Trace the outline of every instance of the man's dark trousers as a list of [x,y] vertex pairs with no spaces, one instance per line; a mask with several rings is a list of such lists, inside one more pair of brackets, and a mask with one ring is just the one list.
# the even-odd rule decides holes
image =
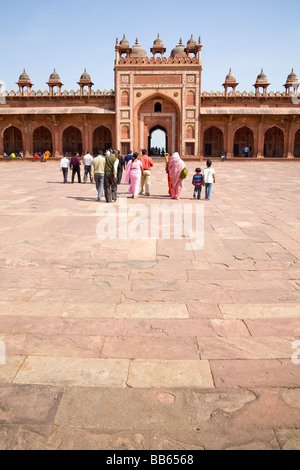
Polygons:
[[105,174],[104,177],[104,184],[105,198],[107,203],[113,202],[111,201],[113,200],[117,200],[117,183],[116,179],[113,174]]

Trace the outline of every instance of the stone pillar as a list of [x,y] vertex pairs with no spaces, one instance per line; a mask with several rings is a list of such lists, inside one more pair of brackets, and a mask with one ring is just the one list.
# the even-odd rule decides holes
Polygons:
[[22,131],[23,138],[24,154],[26,158],[29,158],[33,156],[33,144],[32,135],[29,129],[29,127],[27,123],[23,128],[23,133]]
[[84,121],[82,133],[82,139],[83,147],[82,152],[83,150],[83,155],[85,155],[87,151],[91,151],[89,148],[89,139],[88,130],[89,132],[87,121],[86,123],[86,118],[84,115]]
[[59,125],[57,122],[54,127],[53,138],[53,155],[56,159],[57,158],[61,157],[63,153],[62,136],[59,131]]
[[0,156],[3,156],[4,152],[3,134],[3,130],[1,128],[0,133]]
[[234,134],[232,124],[232,117],[230,116],[227,128],[227,135],[225,147],[225,151],[228,159],[233,159],[234,157]]
[[286,154],[288,159],[292,159],[295,158],[294,155],[294,151],[295,133],[295,129],[293,124],[292,124],[288,126],[287,135],[287,152]]
[[258,125],[257,132],[257,154],[256,158],[264,158],[264,136],[263,125],[263,121],[262,118]]

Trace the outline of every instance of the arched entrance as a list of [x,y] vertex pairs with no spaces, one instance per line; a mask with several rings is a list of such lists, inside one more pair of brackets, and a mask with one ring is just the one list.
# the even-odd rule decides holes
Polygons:
[[159,94],[157,94],[148,99],[136,110],[136,114],[134,134],[136,137],[133,143],[134,149],[148,149],[151,154],[150,150],[153,145],[153,139],[157,134],[163,137],[161,146],[157,145],[154,145],[154,149],[157,146],[165,149],[170,154],[180,150],[179,111],[177,106],[171,99]]
[[284,154],[284,134],[282,130],[275,126],[266,131],[265,135],[264,148],[264,156],[267,158],[282,158]]
[[204,156],[207,157],[218,157],[222,156],[224,147],[224,143],[223,132],[218,128],[214,126],[212,126],[205,131],[204,136],[203,149],[204,147]]
[[93,155],[97,155],[99,151],[103,151],[104,152],[109,149],[112,148],[112,137],[111,132],[108,128],[104,126],[101,126],[96,129],[95,130],[93,134]]
[[252,130],[245,126],[239,129],[235,132],[234,141],[234,157],[242,157],[246,155],[243,153],[243,149],[249,149],[248,153],[249,154],[245,156],[251,157],[253,156],[254,136]]
[[151,129],[150,132],[148,140],[148,154],[152,156],[158,156],[163,155],[168,152],[168,138],[166,130],[161,126],[158,125]]
[[63,152],[64,154],[68,152],[74,154],[78,152],[80,156],[82,153],[82,136],[81,131],[77,128],[73,126],[69,126],[71,127],[66,128],[63,133]]
[[34,154],[40,152],[44,153],[44,152],[48,151],[52,154],[53,153],[52,136],[50,130],[42,126],[34,130],[33,137],[33,152]]
[[4,152],[10,155],[12,153],[18,154],[19,152],[23,151],[23,142],[22,135],[21,131],[17,128],[13,126],[11,126],[5,130],[3,136],[3,138]]
[[294,150],[294,157],[296,158],[300,158],[300,128],[296,133],[295,137]]

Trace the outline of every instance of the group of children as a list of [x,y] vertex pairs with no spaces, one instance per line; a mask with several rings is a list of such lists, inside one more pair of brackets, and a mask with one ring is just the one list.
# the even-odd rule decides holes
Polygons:
[[193,197],[199,199],[201,198],[202,187],[205,186],[205,199],[210,201],[211,197],[211,192],[213,183],[215,183],[215,171],[212,167],[212,163],[210,159],[206,163],[206,167],[203,171],[203,175],[201,172],[201,168],[196,168],[195,173],[193,177],[192,183],[194,187]]

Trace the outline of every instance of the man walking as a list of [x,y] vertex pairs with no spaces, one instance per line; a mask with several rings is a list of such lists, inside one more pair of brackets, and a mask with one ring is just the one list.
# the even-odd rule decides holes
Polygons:
[[142,149],[142,156],[140,159],[141,163],[142,161],[143,171],[141,179],[141,194],[145,193],[148,196],[150,196],[151,182],[151,168],[152,168],[154,164],[152,158],[150,158],[147,154],[147,153],[146,149]]
[[118,185],[121,184],[123,172],[123,170],[125,167],[125,161],[123,157],[123,156],[120,155],[120,151],[118,151],[118,158],[119,162],[118,167],[117,179],[117,183]]
[[134,160],[133,159],[133,157],[132,150],[129,150],[129,152],[125,157],[125,168],[129,162],[130,161]]
[[117,200],[117,177],[119,161],[118,158],[118,151],[116,150],[110,155],[106,156],[105,162],[104,175],[104,184],[105,198],[107,203],[116,202]]
[[72,157],[70,163],[70,169],[72,169],[72,184],[74,183],[75,175],[76,173],[78,178],[78,183],[81,183],[81,178],[80,169],[81,163],[78,152],[77,154],[76,152],[75,156]]
[[84,180],[83,178],[84,185],[87,181],[87,177],[89,173],[90,178],[90,182],[92,182],[91,177],[91,166],[93,161],[93,157],[91,156],[89,151],[88,150],[86,154],[83,158],[84,172]]
[[102,151],[100,151],[98,156],[95,158],[93,160],[91,168],[91,177],[92,181],[95,181],[96,187],[98,194],[97,200],[100,201],[103,195],[104,189],[104,172],[106,160],[104,156]]
[[64,184],[68,183],[67,182],[68,172],[68,170],[70,166],[70,162],[68,158],[67,157],[67,153],[60,161],[60,171],[62,171],[64,180]]

